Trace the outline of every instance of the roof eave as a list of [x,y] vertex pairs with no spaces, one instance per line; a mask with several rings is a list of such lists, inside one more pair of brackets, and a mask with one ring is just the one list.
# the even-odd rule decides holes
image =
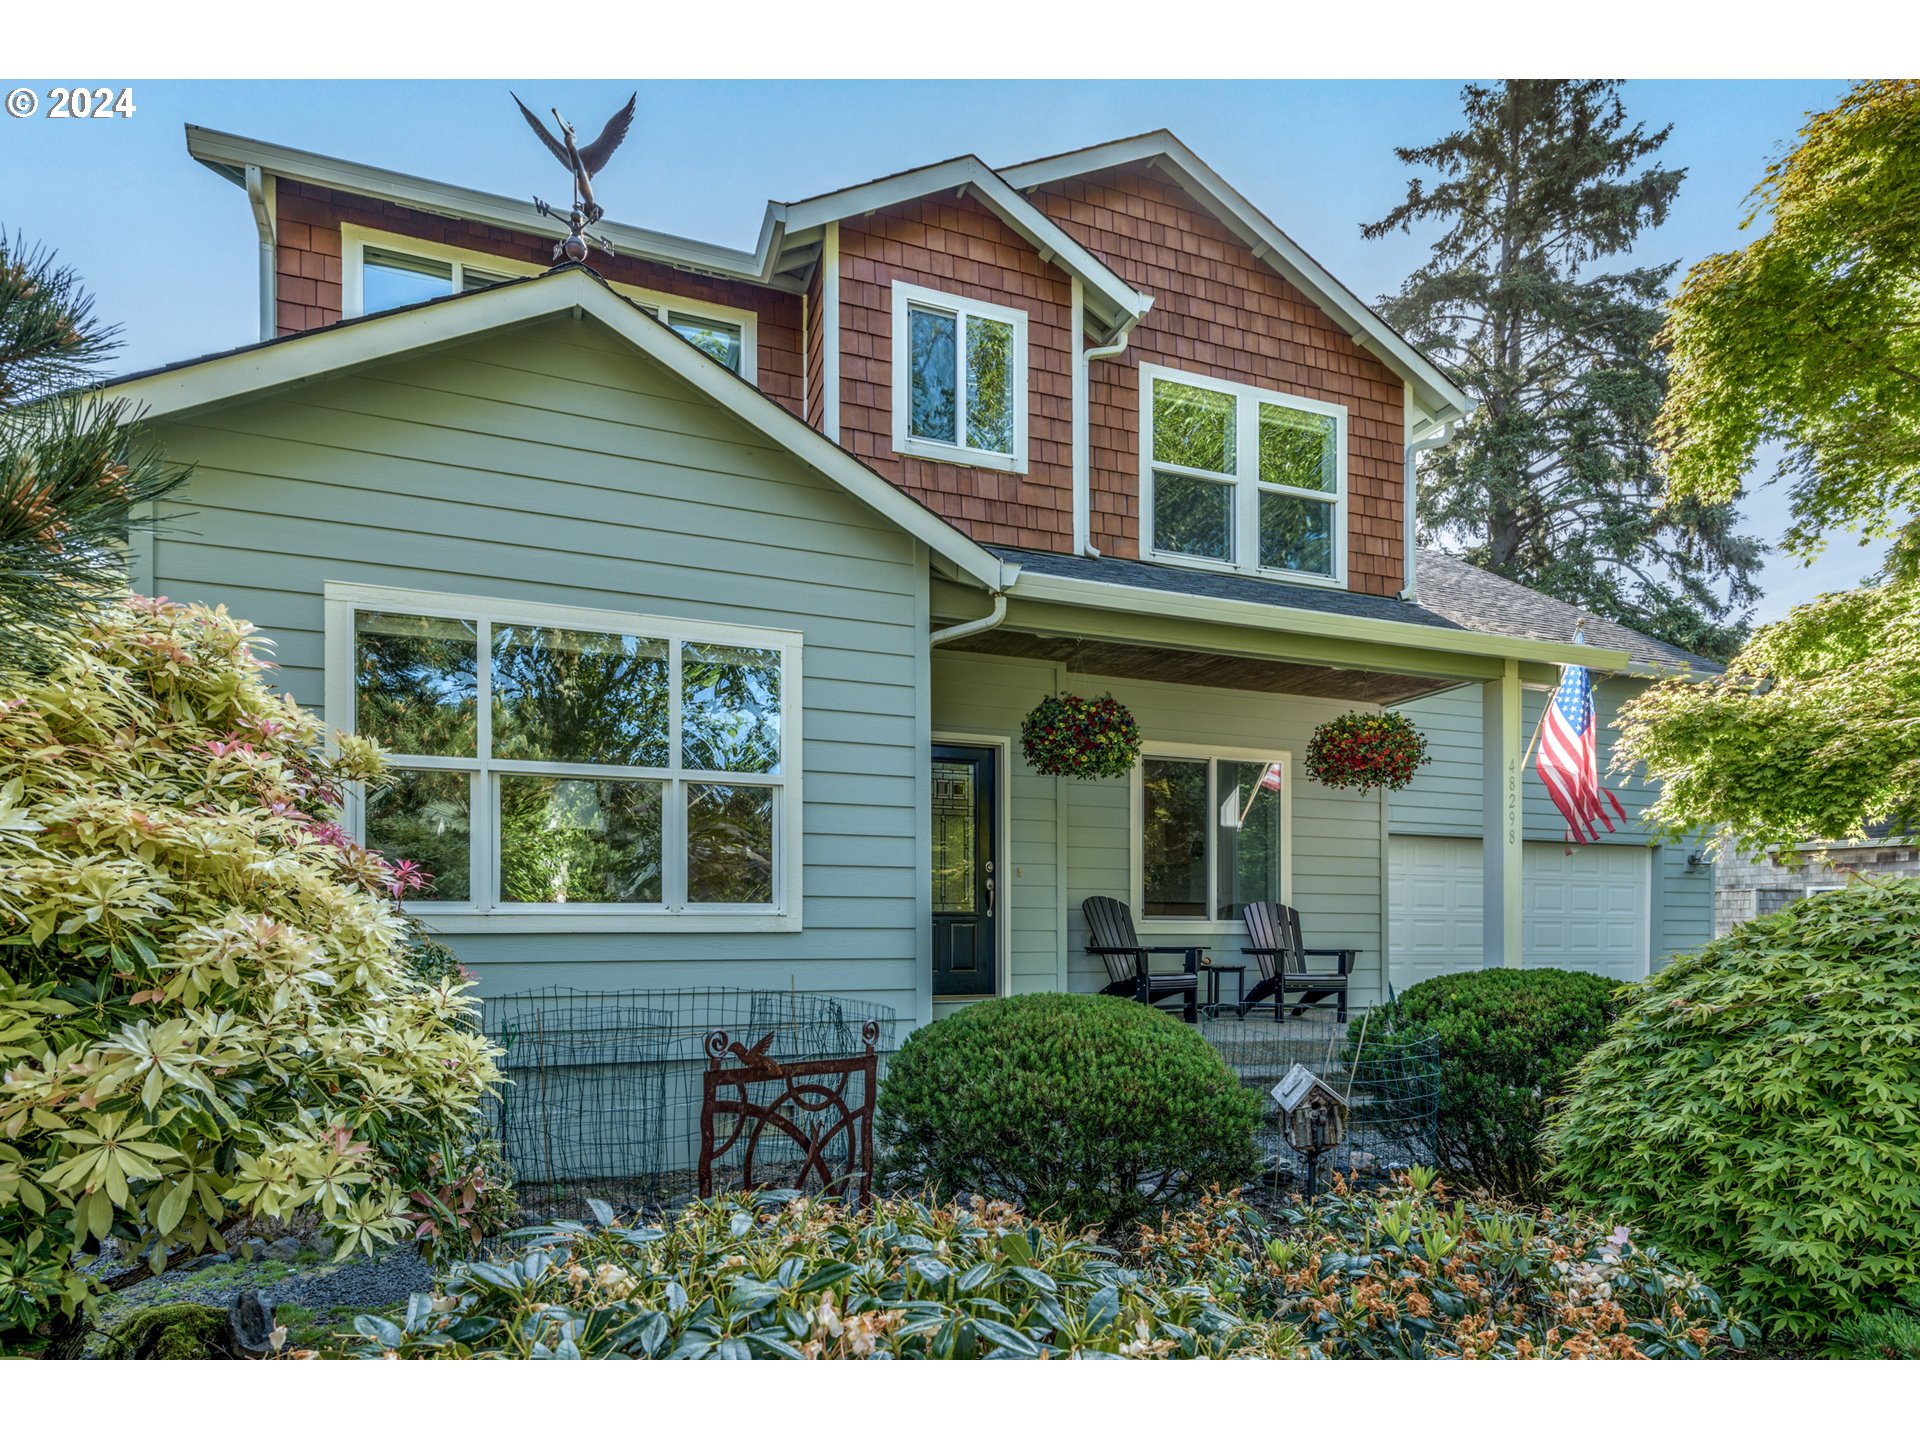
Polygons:
[[[243,185],[246,167],[257,166],[266,174],[338,191],[384,199],[408,208],[558,239],[567,232],[558,220],[540,216],[522,201],[188,124],[185,128],[188,151],[193,158],[230,181]],[[800,283],[775,275],[771,267],[781,234],[776,207],[768,207],[755,250],[748,252],[614,222],[601,222],[593,228],[612,243],[617,251],[690,272],[796,292]]]
[[998,173],[975,156],[963,156],[805,200],[769,207],[780,212],[788,236],[803,236],[823,226],[950,190],[972,195],[1031,245],[1046,263],[1058,265],[1085,285],[1089,311],[1099,320],[1104,333],[1112,334],[1137,322],[1153,305],[1153,298],[1135,290],[1024,197]]

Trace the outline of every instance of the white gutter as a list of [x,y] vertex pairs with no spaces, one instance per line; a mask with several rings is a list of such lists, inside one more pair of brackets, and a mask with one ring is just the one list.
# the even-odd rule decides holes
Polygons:
[[1411,622],[1345,615],[1261,602],[1204,596],[1025,571],[1020,588],[1023,599],[1116,612],[1407,647],[1443,653],[1514,659],[1559,666],[1582,665],[1599,672],[1616,673],[1627,669],[1631,660],[1624,651]]
[[1110,344],[1082,350],[1083,300],[1080,282],[1076,277],[1073,283],[1072,335],[1074,344],[1072,382],[1072,453],[1074,553],[1097,559],[1102,555],[1091,543],[1090,426],[1090,362],[1117,358],[1127,349],[1131,331],[1152,307],[1153,297],[1147,295],[1141,312],[1126,321]]
[[1405,447],[1403,493],[1404,531],[1403,540],[1403,569],[1406,585],[1396,598],[1410,602],[1417,601],[1417,511],[1418,489],[1416,458],[1419,453],[1443,446],[1452,440],[1458,420],[1447,420],[1441,431],[1410,443]]
[[258,164],[247,164],[244,174],[244,185],[254,216],[260,243],[259,272],[260,340],[271,340],[277,335],[277,237],[268,179]]

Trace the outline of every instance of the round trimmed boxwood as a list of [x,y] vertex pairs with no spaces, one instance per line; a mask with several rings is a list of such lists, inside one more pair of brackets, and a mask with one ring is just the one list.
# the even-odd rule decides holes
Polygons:
[[1838,1318],[1887,1306],[1920,1280],[1920,879],[1863,882],[1808,897],[1673,962],[1639,989],[1577,1074],[1547,1136],[1556,1180],[1568,1198],[1645,1232],[1670,1255],[1694,1265],[1765,1329],[1804,1340],[1823,1338]]
[[1128,999],[1076,994],[1030,994],[981,1002],[914,1032],[894,1057],[879,1096],[877,1122],[887,1183],[926,1187],[942,1197],[982,1194],[1070,1224],[1116,1233],[1170,1205],[1190,1200],[1211,1184],[1234,1185],[1253,1174],[1258,1158],[1253,1136],[1262,1104],[1197,1032],[1156,1009]]
[[[1550,968],[1479,970],[1435,977],[1415,984],[1386,1005],[1375,1008],[1367,1025],[1375,1037],[1391,1037],[1400,1031],[1432,1031],[1438,1038],[1440,1066],[1437,1158],[1450,1177],[1500,1194],[1532,1199],[1540,1193],[1544,1161],[1539,1143],[1548,1103],[1562,1089],[1577,1062],[1604,1037],[1617,982],[1601,975]],[[1350,1026],[1349,1040],[1360,1037],[1361,1021]]]

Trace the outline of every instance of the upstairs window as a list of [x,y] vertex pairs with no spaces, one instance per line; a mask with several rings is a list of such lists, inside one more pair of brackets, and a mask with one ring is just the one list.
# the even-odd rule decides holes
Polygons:
[[363,250],[361,273],[361,313],[375,313],[418,303],[445,295],[483,288],[509,277],[504,274],[466,265],[461,259],[441,260],[369,246]]
[[800,641],[790,633],[335,584],[328,587],[329,636],[347,676],[330,675],[329,712],[392,752],[388,775],[358,798],[354,817],[359,837],[390,860],[418,862],[434,878],[413,908],[437,915],[630,917],[641,928],[702,928],[702,915],[797,921],[798,792],[794,704]]
[[1345,583],[1344,495],[1347,445],[1346,407],[1142,364],[1142,490],[1143,548],[1157,558],[1242,572]]
[[[343,226],[344,314],[354,316],[378,313],[543,272],[544,267],[502,257],[474,256],[455,248],[347,225]],[[685,305],[672,296],[615,283],[613,288],[714,360],[750,381],[756,380],[756,317],[749,311],[720,306]]]
[[895,451],[953,463],[1024,472],[1027,466],[1027,313],[897,282],[893,287],[892,378]]

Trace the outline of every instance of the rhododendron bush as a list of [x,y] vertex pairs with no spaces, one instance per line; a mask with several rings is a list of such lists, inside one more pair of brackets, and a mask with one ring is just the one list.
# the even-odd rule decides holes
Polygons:
[[94,1284],[79,1271],[109,1236],[154,1267],[223,1243],[221,1229],[247,1217],[317,1216],[344,1252],[432,1231],[436,1196],[467,1161],[482,1095],[498,1077],[462,977],[422,978],[409,967],[399,897],[424,878],[353,845],[336,824],[344,785],[379,774],[378,749],[347,736],[328,755],[320,722],[266,685],[250,626],[219,611],[138,597],[97,610],[80,629],[58,637],[59,667],[0,696],[0,1331],[76,1310]]

